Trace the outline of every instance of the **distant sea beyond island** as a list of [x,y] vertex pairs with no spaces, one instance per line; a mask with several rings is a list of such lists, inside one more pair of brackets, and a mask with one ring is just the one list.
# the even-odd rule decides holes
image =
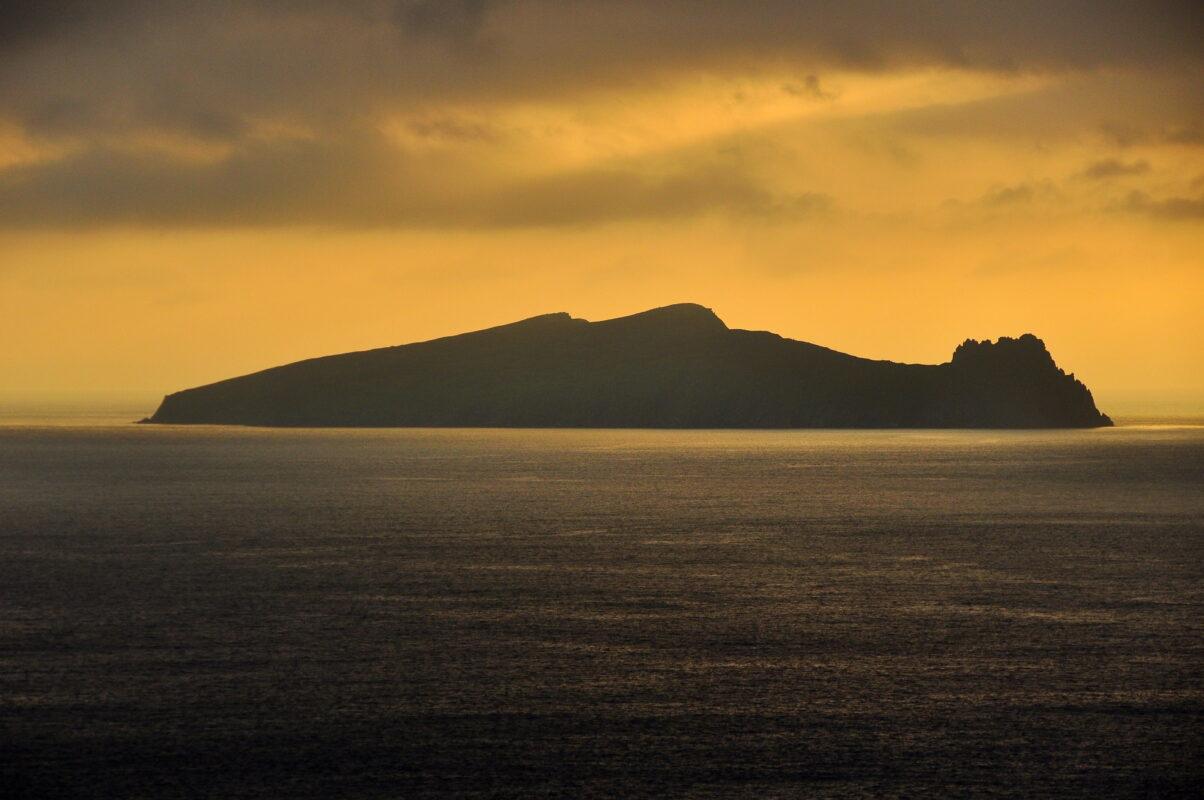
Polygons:
[[1097,409],[1087,386],[1058,368],[1042,340],[1031,334],[991,341],[967,340],[957,347],[949,362],[934,366],[864,359],[772,333],[728,328],[712,310],[696,304],[679,304],[594,323],[562,313],[547,314],[506,325],[429,341],[305,360],[167,395],[146,423],[321,427],[855,428],[1080,428],[1110,426],[1112,421]]

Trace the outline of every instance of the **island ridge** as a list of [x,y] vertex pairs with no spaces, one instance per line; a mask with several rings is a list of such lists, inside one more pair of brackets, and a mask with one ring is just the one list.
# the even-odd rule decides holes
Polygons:
[[412,344],[310,359],[167,395],[147,423],[319,427],[880,428],[1087,428],[1113,424],[1096,406],[1086,385],[1059,369],[1042,341],[1031,334],[994,341],[964,341],[946,364],[924,365],[868,360],[767,332],[730,329],[710,309],[694,304],[679,304],[594,323],[557,312],[479,331]]

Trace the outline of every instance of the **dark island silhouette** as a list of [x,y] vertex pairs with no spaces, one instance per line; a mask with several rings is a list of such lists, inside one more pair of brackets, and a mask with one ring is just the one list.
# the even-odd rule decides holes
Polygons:
[[591,322],[558,312],[484,330],[423,342],[306,360],[170,394],[146,423],[319,427],[894,428],[1073,428],[1110,426],[1112,420],[1098,411],[1087,386],[1058,368],[1041,340],[1031,334],[991,341],[966,340],[943,365],[920,365],[868,360],[767,332],[729,329],[709,308],[683,303],[606,321]]

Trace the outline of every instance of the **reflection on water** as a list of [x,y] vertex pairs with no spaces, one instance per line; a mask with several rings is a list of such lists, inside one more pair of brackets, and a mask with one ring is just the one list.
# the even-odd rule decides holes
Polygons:
[[599,796],[1186,796],[1199,778],[1204,602],[1204,428],[1159,426],[1059,432],[825,431],[305,431],[10,424],[0,430],[0,683],[8,782],[28,796],[560,796],[588,791]]

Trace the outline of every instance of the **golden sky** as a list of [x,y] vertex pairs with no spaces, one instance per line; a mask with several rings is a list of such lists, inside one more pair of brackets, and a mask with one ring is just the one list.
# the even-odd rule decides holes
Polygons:
[[452,0],[305,2],[85,2],[16,3],[0,26],[0,391],[63,394],[126,390],[151,396],[301,358],[431,338],[557,310],[594,320],[687,300],[710,306],[731,326],[770,330],[867,357],[934,363],[947,360],[960,340],[1033,332],[1045,339],[1059,365],[1086,381],[1104,412],[1204,408],[1204,13],[1192,2],[798,2],[783,0]]

